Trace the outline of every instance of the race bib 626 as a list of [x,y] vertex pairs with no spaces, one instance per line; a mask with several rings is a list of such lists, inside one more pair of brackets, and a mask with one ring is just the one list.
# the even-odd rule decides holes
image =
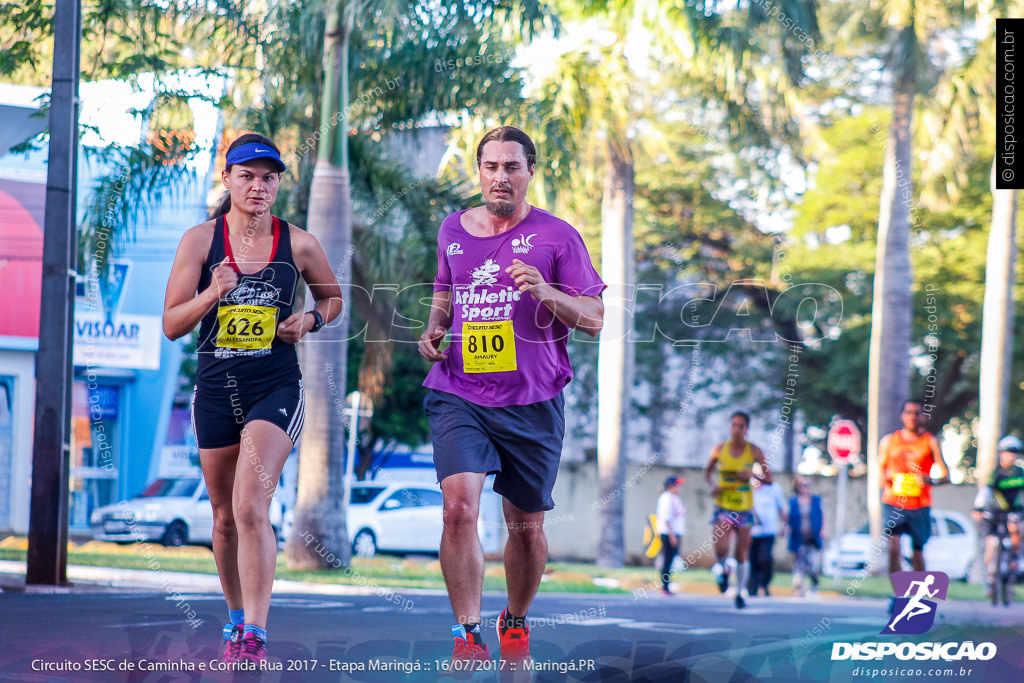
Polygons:
[[218,330],[216,345],[223,348],[248,349],[265,349],[270,347],[276,334],[276,324],[278,308],[274,307],[244,305],[222,306],[218,307]]

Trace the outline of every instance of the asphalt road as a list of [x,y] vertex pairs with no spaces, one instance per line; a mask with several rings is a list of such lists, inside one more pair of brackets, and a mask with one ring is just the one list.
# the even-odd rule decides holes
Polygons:
[[[737,610],[727,596],[680,595],[673,598],[596,595],[539,595],[530,614],[533,658],[543,670],[532,673],[534,683],[570,681],[777,681],[900,681],[932,676],[934,681],[1024,681],[1024,604],[999,609],[977,603],[947,602],[940,604],[935,626],[923,636],[880,637],[885,621],[885,601],[865,599],[752,598],[744,611]],[[0,679],[32,681],[128,680],[155,683],[204,680],[254,680],[254,675],[214,671],[225,608],[222,597],[210,591],[173,592],[144,587],[136,592],[105,591],[44,593],[8,592],[0,594]],[[401,591],[397,593],[342,595],[277,592],[272,602],[269,635],[270,669],[255,677],[262,681],[436,681],[451,652],[451,616],[446,596],[436,591]],[[872,661],[832,661],[833,642],[930,642],[993,641],[998,651],[989,661],[901,661],[894,656]],[[485,639],[497,659],[494,619],[505,605],[502,594],[484,595]],[[499,681],[496,672],[473,679]]]

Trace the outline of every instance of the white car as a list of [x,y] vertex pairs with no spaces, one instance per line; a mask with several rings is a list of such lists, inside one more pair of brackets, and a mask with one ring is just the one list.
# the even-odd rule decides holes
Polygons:
[[[383,482],[367,481],[354,485],[346,522],[354,556],[370,557],[379,552],[438,554],[443,526],[443,498],[439,484],[423,482]],[[487,488],[484,492],[481,502],[481,513],[478,523],[478,531],[485,549],[489,546],[489,535],[496,533],[496,529],[488,529],[482,509],[498,496]]]
[[[94,540],[123,543],[157,541],[166,546],[178,546],[189,544],[212,546],[213,518],[212,508],[204,480],[200,477],[156,479],[137,498],[97,508],[91,513],[90,526]],[[277,535],[282,526],[282,507],[275,497],[270,507],[270,519]]]
[[[931,513],[932,534],[924,549],[925,566],[928,570],[945,572],[951,579],[967,580],[977,552],[978,536],[974,526],[966,516],[958,512],[932,508]],[[823,566],[825,574],[834,576],[838,568],[844,576],[862,571],[873,557],[875,566],[887,567],[888,558],[888,541],[871,538],[867,523],[855,531],[843,534],[841,554],[837,540],[830,541],[824,553]],[[911,539],[905,533],[901,538],[902,565],[904,569],[910,569]]]
[[443,497],[439,486],[425,482],[387,483],[366,482],[353,486],[346,522],[354,556],[370,557],[381,551],[438,553],[443,525]]

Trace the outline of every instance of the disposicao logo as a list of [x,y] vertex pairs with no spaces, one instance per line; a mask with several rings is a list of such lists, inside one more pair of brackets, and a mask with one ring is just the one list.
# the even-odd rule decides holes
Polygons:
[[912,635],[925,633],[933,626],[937,608],[937,600],[946,600],[950,578],[943,572],[912,572],[896,572],[891,575],[896,596],[891,617],[885,628],[880,633],[886,635]]
[[[895,595],[892,613],[880,635],[917,635],[925,633],[933,626],[938,605],[937,600],[946,600],[949,583],[949,578],[944,572],[896,572],[891,574]],[[959,642],[875,642],[833,642],[831,660],[878,660],[888,656],[894,656],[900,660],[935,660],[952,661],[964,659],[969,660],[990,660],[996,655],[996,647],[991,641],[976,644],[971,641]]]

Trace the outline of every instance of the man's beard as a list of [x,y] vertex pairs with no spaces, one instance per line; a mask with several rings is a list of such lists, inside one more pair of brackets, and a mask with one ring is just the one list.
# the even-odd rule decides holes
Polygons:
[[486,202],[486,208],[491,214],[502,218],[507,217],[513,214],[515,210],[515,206],[511,201],[490,201]]

